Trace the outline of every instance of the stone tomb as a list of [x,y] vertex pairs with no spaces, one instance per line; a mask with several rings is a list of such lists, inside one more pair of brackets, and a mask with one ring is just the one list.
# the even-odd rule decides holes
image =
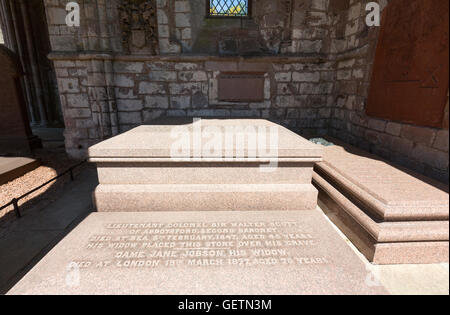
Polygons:
[[449,262],[449,195],[447,186],[397,166],[373,155],[333,139],[331,140],[339,145],[325,147],[324,161],[316,164],[313,182],[320,190],[320,199],[330,211],[329,215],[332,220],[371,262],[378,264],[417,264]]
[[149,125],[141,126],[89,148],[90,161],[97,164],[99,184],[93,195],[98,212],[111,211],[184,211],[207,210],[311,210],[316,209],[318,192],[311,183],[314,163],[321,160],[322,148],[310,142],[285,128],[265,120],[239,119],[208,119],[197,121],[170,118],[156,121]]
[[[90,159],[97,164],[100,184],[93,195],[99,212],[92,214],[64,239],[11,290],[10,294],[353,294],[386,294],[363,262],[338,234],[317,206],[317,192],[311,182],[314,162],[321,160],[322,148],[285,129],[264,120],[214,120],[201,121],[205,129],[199,129],[199,122],[162,121],[149,126],[142,126],[92,147],[90,151]],[[220,131],[223,126],[253,126],[275,130],[278,137],[265,150],[249,151],[250,143],[217,147],[218,153],[208,148],[208,135],[214,134],[213,143],[227,142]],[[173,144],[182,135],[187,136],[186,144],[196,139],[198,129],[206,134],[195,141],[202,143],[201,151],[197,146],[188,146],[183,150],[173,150]],[[218,132],[205,128],[209,126],[219,127]],[[267,169],[267,163],[275,163],[272,169]]]
[[261,295],[276,294],[386,294],[385,289],[379,285],[365,265],[318,210],[297,211],[206,211],[189,212],[93,213],[63,240],[12,289],[8,294],[228,294],[257,294]]

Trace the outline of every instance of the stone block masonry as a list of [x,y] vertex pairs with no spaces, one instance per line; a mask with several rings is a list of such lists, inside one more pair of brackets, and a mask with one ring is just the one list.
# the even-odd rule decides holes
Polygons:
[[[367,0],[354,1],[348,1],[346,9],[339,8],[332,23],[337,26],[331,36],[330,59],[335,60],[336,68],[336,76],[333,106],[328,134],[393,162],[444,182],[448,182],[449,170],[448,144],[449,140],[448,125],[448,100],[444,120],[443,129],[425,127],[370,117],[366,113],[366,109],[379,28],[370,28],[366,26],[365,21],[366,13],[365,9]],[[383,9],[389,1],[380,1]],[[411,106],[421,106],[418,104],[411,104]]]
[[[159,55],[155,56],[124,53],[117,6],[125,0],[101,0],[80,2],[82,24],[80,28],[69,28],[64,23],[66,0],[45,0],[46,10],[52,51],[66,124],[67,151],[73,156],[85,158],[87,146],[161,116],[201,116],[252,117],[270,119],[306,136],[310,134],[330,135],[444,182],[448,181],[448,104],[444,116],[444,129],[422,127],[366,116],[366,107],[373,63],[378,36],[378,28],[368,28],[365,23],[365,7],[368,0],[253,0],[252,20],[218,20],[204,18],[205,0],[155,0],[159,49]],[[223,102],[218,101],[219,75],[224,72],[241,73],[263,73],[265,81],[264,101],[259,103]],[[383,0],[379,2],[384,8],[388,2]]]
[[[333,63],[311,58],[298,58],[288,63],[281,63],[277,58],[263,57],[246,61],[238,61],[233,58],[226,60],[208,57],[182,57],[172,58],[166,57],[138,58],[122,56],[115,59],[84,55],[83,59],[68,57],[54,61],[58,77],[58,82],[66,123],[66,142],[67,150],[71,155],[82,158],[90,145],[162,116],[177,117],[246,117],[271,119],[305,135],[326,134],[332,107],[330,95],[334,87]],[[218,75],[227,69],[237,73],[251,73],[256,72],[264,74],[264,100],[258,103],[240,102],[223,102],[218,99]]]

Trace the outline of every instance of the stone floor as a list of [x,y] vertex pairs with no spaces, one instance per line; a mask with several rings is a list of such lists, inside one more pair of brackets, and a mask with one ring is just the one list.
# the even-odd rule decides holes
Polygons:
[[85,168],[82,173],[75,177],[75,181],[67,183],[60,192],[60,197],[50,204],[42,206],[46,202],[40,202],[26,211],[21,219],[4,222],[0,222],[0,293],[4,294],[52,248],[69,232],[92,211],[91,193],[97,184],[97,176],[94,168]]
[[[77,177],[76,181],[65,186],[58,199],[53,203],[42,208],[37,205],[34,209],[30,209],[22,219],[14,221],[0,227],[0,293],[4,294],[18,281],[67,234],[92,211],[91,194],[97,183],[96,171],[91,168],[87,168]],[[379,280],[374,279],[370,281],[380,281],[391,294],[436,294],[449,295],[449,264],[433,265],[417,265],[373,266],[366,260],[346,238],[343,234],[339,233],[367,266],[368,270],[377,275]],[[329,221],[330,225],[334,225]]]
[[[365,257],[350,241],[324,213],[327,220],[338,232],[338,233],[348,244],[366,265],[367,267],[378,279],[373,280],[378,281],[392,294],[397,295],[449,295],[449,263],[440,264],[410,265],[372,265]],[[326,206],[319,201],[319,206],[323,211],[327,212]]]

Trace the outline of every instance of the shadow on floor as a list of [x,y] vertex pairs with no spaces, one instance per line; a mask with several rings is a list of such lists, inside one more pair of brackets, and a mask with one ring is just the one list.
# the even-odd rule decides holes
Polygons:
[[0,227],[0,294],[5,294],[30,270],[61,240],[87,216],[93,210],[91,193],[98,184],[96,170],[92,167],[87,167],[76,177],[74,182],[67,183],[58,195],[56,200],[43,208],[34,207],[25,212],[21,219],[13,220]]
[[[52,149],[41,149],[35,150],[32,157],[40,161],[40,166],[36,169],[12,181],[0,186],[4,193],[0,194],[0,206],[7,204],[13,198],[18,198],[24,194],[38,187],[59,174],[63,173],[76,164],[81,162],[68,157],[63,148],[61,149],[54,148]],[[42,207],[54,201],[66,184],[70,182],[70,174],[66,174],[19,201],[20,210],[23,214],[33,207]],[[5,223],[15,219],[14,207],[12,205],[0,211],[0,230]],[[90,166],[86,164],[74,169],[73,173],[75,177],[85,168]]]

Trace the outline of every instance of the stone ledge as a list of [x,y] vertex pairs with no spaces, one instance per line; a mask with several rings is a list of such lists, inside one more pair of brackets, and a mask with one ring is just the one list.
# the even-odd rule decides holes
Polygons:
[[83,53],[75,52],[53,52],[48,55],[49,60],[102,60],[123,61],[127,61],[131,62],[136,61],[165,61],[188,62],[219,61],[217,62],[247,62],[251,63],[266,62],[270,61],[270,62],[287,64],[294,63],[323,63],[330,60],[324,56],[275,56],[271,55],[263,56],[227,56],[195,55],[143,55],[127,55],[99,52],[87,52]]

